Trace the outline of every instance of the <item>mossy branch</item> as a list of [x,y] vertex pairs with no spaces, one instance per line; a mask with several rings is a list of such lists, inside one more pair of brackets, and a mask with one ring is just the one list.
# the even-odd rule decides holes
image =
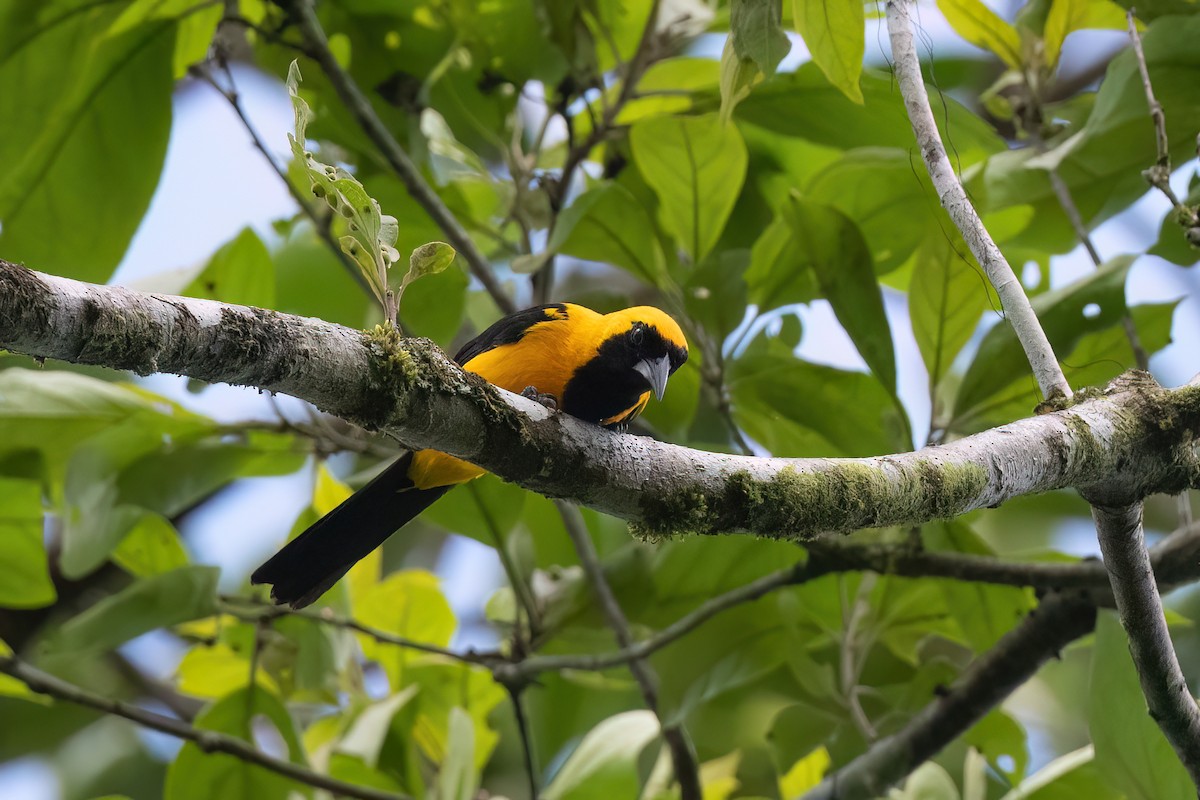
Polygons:
[[0,347],[34,356],[132,370],[140,374],[165,372],[292,395],[359,425],[390,432],[408,447],[432,447],[478,464],[502,478],[548,496],[569,499],[631,521],[647,536],[741,532],[805,541],[819,533],[921,523],[954,516],[1031,493],[1074,487],[1114,505],[1195,485],[1198,472],[1191,442],[1200,425],[1200,385],[1166,391],[1142,373],[1132,373],[1077,404],[940,446],[909,453],[857,459],[782,459],[710,453],[600,429],[489,385],[455,366],[431,341],[405,338],[389,327],[365,333],[318,320],[264,310],[83,283],[35,272],[0,260]]

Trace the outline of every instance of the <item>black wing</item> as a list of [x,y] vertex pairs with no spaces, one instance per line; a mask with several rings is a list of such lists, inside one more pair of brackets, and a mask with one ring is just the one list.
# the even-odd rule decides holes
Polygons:
[[504,317],[496,322],[461,348],[453,359],[460,365],[464,365],[472,359],[497,347],[519,341],[534,324],[551,320],[565,320],[569,316],[565,304],[545,304],[529,308]]

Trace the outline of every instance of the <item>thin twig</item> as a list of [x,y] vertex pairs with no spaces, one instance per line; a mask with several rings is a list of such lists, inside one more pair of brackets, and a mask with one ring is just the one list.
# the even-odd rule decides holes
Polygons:
[[923,80],[909,13],[909,0],[888,0],[887,17],[896,78],[921,154],[941,202],[998,294],[1007,318],[1029,361],[1043,396],[1048,399],[1060,396],[1071,397],[1072,393],[1044,331],[1011,267],[982,223],[952,167],[939,134]]
[[[560,213],[565,206],[574,175],[577,169],[595,147],[609,135],[620,112],[633,97],[637,85],[645,71],[653,62],[653,47],[661,0],[652,0],[646,22],[633,57],[621,70],[621,86],[616,99],[611,105],[606,105],[599,120],[593,119],[591,129],[583,141],[576,143],[572,142],[567,152],[558,182],[551,191],[549,199],[552,214],[548,235],[552,236]],[[554,281],[555,259],[552,253],[546,263],[535,276],[535,294],[539,303],[549,302]],[[602,100],[607,96],[602,88],[599,96]]]
[[408,800],[408,796],[344,782],[259,751],[249,742],[219,732],[196,728],[184,722],[143,709],[133,705],[96,694],[30,666],[14,656],[0,656],[0,671],[22,681],[34,692],[129,720],[137,724],[195,744],[205,753],[222,753],[312,787],[327,790],[335,795],[368,800]]
[[459,652],[447,648],[394,635],[366,625],[353,619],[338,616],[327,610],[315,611],[275,605],[253,598],[229,595],[221,595],[221,612],[254,623],[286,616],[298,617],[363,634],[378,642],[449,658],[469,664],[490,667],[502,659],[499,654],[479,653],[472,651]]
[[1105,564],[1109,573],[1119,615],[1129,640],[1130,648],[1151,716],[1156,721],[1196,785],[1200,789],[1200,711],[1182,673],[1170,638],[1158,589],[1145,546],[1142,518],[1142,503],[1113,508],[1094,503],[1092,509]]
[[[1136,28],[1135,11],[1131,6],[1126,13],[1128,31],[1133,46],[1137,64],[1146,96],[1149,110],[1155,129],[1157,153],[1156,165],[1166,170],[1167,177],[1170,172],[1169,141],[1166,129],[1165,114],[1161,105],[1155,96],[1140,36]],[[1166,187],[1153,184],[1166,194],[1173,204],[1178,207],[1179,203],[1167,183]]]
[[[605,577],[599,559],[580,513],[575,507],[560,501],[555,501],[565,526],[580,559],[581,564],[620,647],[629,648],[635,644],[625,616]],[[671,753],[676,779],[680,786],[682,800],[700,800],[702,796],[698,764],[682,723],[662,724],[662,735]],[[647,706],[659,719],[658,677],[648,662],[639,658],[628,661],[628,667],[639,687]]]
[[337,61],[313,9],[312,0],[280,0],[292,13],[302,34],[340,99],[368,137],[375,145],[414,199],[444,232],[449,242],[466,261],[473,275],[484,287],[499,308],[506,314],[514,313],[518,307],[504,291],[492,271],[490,263],[466,230],[421,174],[418,168],[386,127],[352,77]]
[[522,744],[524,766],[529,787],[530,800],[539,800],[539,787],[537,775],[536,760],[532,738],[530,734],[529,725],[523,706],[522,687],[508,687],[510,699],[513,707],[514,717]]
[[373,296],[370,288],[357,265],[343,250],[332,234],[330,216],[321,216],[310,201],[289,178],[285,170],[280,166],[251,122],[242,104],[231,71],[223,60],[218,62],[228,81],[228,87],[221,86],[205,64],[196,65],[191,72],[210,86],[228,102],[250,137],[253,144],[287,189],[304,215],[309,219],[318,235],[334,255],[344,270],[369,297]]

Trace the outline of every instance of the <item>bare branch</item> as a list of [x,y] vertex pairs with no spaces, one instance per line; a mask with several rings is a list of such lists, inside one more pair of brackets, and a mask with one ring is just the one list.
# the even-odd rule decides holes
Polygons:
[[525,488],[578,502],[636,523],[648,532],[708,534],[739,531],[803,540],[820,534],[894,525],[910,526],[998,504],[1021,495],[1074,486],[1127,504],[1157,491],[1175,493],[1198,482],[1197,459],[1187,442],[1200,427],[1200,385],[1165,391],[1139,372],[1121,378],[1095,399],[917,452],[858,459],[758,458],[706,452],[604,430],[492,386],[464,372],[427,340],[402,339],[393,331],[359,332],[321,321],[264,310],[94,285],[42,274],[0,260],[0,347],[31,355],[151,373],[166,372],[293,395],[365,428],[386,430],[408,448],[430,447],[465,459]]
[[474,665],[491,666],[501,658],[498,654],[487,654],[471,651],[461,652],[391,634],[366,625],[354,619],[337,616],[329,609],[316,610],[302,609],[293,609],[287,606],[280,606],[253,598],[229,595],[224,595],[220,597],[222,613],[244,620],[257,623],[266,622],[285,616],[298,617],[363,634],[378,642],[448,658]]
[[1071,397],[1072,393],[1044,331],[1011,267],[983,225],[950,163],[938,131],[923,80],[909,15],[909,0],[888,0],[887,17],[896,77],[921,154],[941,202],[996,290],[1008,320],[1025,352],[1044,397]]
[[[680,786],[681,800],[701,800],[702,795],[698,764],[690,741],[682,723],[664,723],[659,713],[658,690],[658,677],[650,664],[641,658],[633,658],[626,663],[639,687],[647,706],[659,719],[663,737],[671,754],[676,779]],[[585,572],[620,647],[624,649],[632,648],[634,641],[627,620],[605,577],[597,554],[580,513],[575,507],[559,501],[556,504]]]
[[1109,573],[1119,615],[1129,640],[1130,648],[1151,716],[1155,719],[1196,785],[1200,788],[1200,712],[1183,676],[1170,638],[1158,589],[1146,550],[1142,522],[1142,503],[1113,508],[1093,503],[1093,512],[1104,561]]
[[0,671],[20,680],[35,692],[125,719],[176,738],[194,743],[205,753],[223,753],[312,787],[327,790],[335,795],[366,800],[409,800],[408,796],[344,782],[261,752],[249,742],[219,732],[200,729],[181,721],[142,709],[136,706],[96,694],[30,666],[14,656],[0,656]]
[[[1168,177],[1170,168],[1169,139],[1166,131],[1165,114],[1161,105],[1155,96],[1140,36],[1137,30],[1133,7],[1129,8],[1126,15],[1128,29],[1147,100],[1149,110],[1155,129],[1157,152],[1157,165],[1167,170]],[[1157,187],[1165,193],[1176,207],[1180,204],[1168,185],[1164,187]]]
[[466,261],[472,273],[481,283],[502,311],[508,313],[516,312],[517,307],[498,282],[487,259],[466,230],[424,178],[420,171],[377,115],[370,102],[347,71],[338,63],[316,16],[311,0],[284,0],[282,4],[292,12],[307,43],[343,103],[404,184],[409,193],[443,231],[449,242]]

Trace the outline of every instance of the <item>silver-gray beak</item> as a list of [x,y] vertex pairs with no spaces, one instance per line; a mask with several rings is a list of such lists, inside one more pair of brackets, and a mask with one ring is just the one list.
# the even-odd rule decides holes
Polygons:
[[655,359],[644,359],[638,362],[634,367],[647,381],[654,392],[658,400],[662,400],[670,373],[670,361],[668,355]]

